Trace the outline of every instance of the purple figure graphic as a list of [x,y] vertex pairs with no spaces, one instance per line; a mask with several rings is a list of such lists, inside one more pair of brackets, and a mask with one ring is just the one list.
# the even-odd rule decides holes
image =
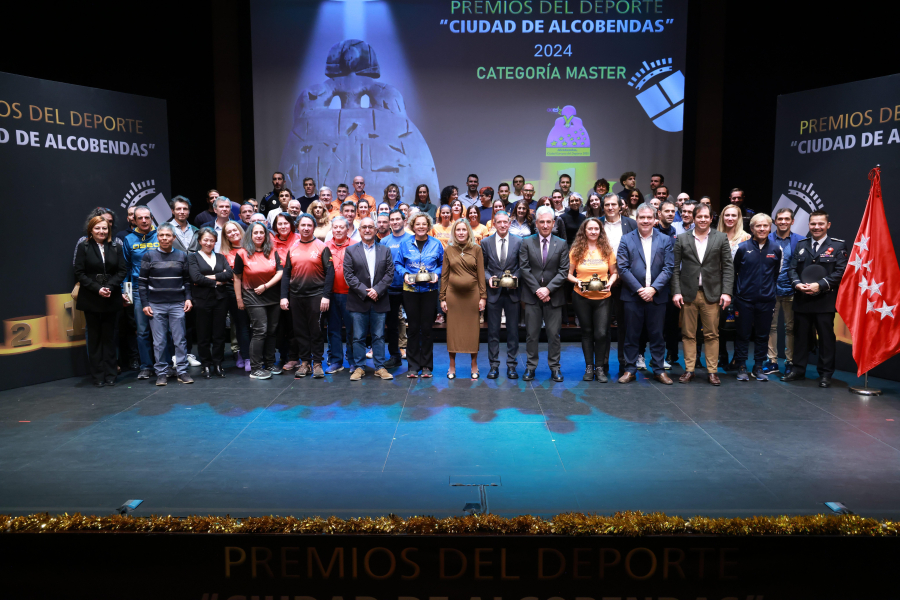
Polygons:
[[590,139],[588,134],[583,126],[582,120],[576,116],[576,110],[572,105],[567,105],[559,112],[562,116],[556,119],[554,126],[547,138],[546,147],[555,149],[586,148],[590,148]]

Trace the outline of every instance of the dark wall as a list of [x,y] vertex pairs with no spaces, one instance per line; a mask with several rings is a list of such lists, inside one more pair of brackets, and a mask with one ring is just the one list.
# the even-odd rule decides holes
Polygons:
[[[721,190],[714,190],[722,199],[732,187],[744,188],[749,207],[768,212],[772,205],[776,104],[778,95],[888,75],[898,72],[892,20],[869,10],[822,10],[818,4],[782,2],[771,6],[754,3],[727,2],[724,48],[724,86]],[[688,41],[703,44],[703,35]]]
[[[213,76],[213,35],[210,2],[184,2],[171,11],[152,8],[138,11],[123,4],[120,10],[92,10],[78,4],[56,5],[41,12],[39,27],[12,27],[0,37],[0,71],[33,77],[165,99],[167,103],[170,147],[172,193],[186,195],[196,206],[203,202],[205,191],[216,184]],[[71,231],[73,243],[79,232]],[[111,201],[115,200],[98,199],[98,204]]]

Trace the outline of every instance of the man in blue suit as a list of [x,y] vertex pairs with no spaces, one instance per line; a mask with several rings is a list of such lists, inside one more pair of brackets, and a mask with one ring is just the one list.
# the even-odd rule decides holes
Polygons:
[[642,329],[646,325],[655,379],[669,386],[673,383],[664,370],[665,344],[663,333],[667,302],[669,298],[669,283],[674,267],[673,243],[671,238],[654,229],[656,210],[650,203],[643,203],[637,209],[637,229],[622,236],[617,253],[617,269],[624,286],[621,293],[626,324],[625,347],[626,369],[617,382],[625,384],[636,380],[639,339]]

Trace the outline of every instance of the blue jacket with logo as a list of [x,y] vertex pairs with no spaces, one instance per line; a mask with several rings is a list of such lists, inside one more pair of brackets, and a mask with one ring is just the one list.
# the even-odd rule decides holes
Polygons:
[[142,257],[149,250],[153,248],[158,248],[157,235],[157,231],[154,227],[150,232],[143,234],[136,230],[126,235],[123,250],[124,257],[128,268],[127,282],[131,282],[136,285],[140,272]]
[[[412,234],[405,232],[400,237],[396,236],[392,233],[380,240],[380,244],[388,247],[391,251],[393,259],[396,265],[400,252],[400,247],[402,243],[415,237]],[[395,269],[392,283],[388,291],[392,294],[398,294],[402,292],[403,284],[403,276],[396,267]]]
[[401,243],[395,258],[395,274],[399,271],[401,278],[408,274],[417,274],[423,265],[427,272],[437,275],[437,281],[433,283],[416,283],[411,286],[404,284],[404,288],[416,292],[425,292],[438,290],[440,286],[440,277],[442,269],[444,251],[441,242],[433,237],[429,236],[422,251],[420,252],[414,236]]
[[776,284],[776,292],[778,297],[790,296],[794,296],[794,290],[788,272],[792,256],[796,248],[797,243],[805,237],[792,232],[785,238],[779,238],[774,230],[769,236],[770,240],[782,249],[783,255],[783,265]]
[[762,249],[755,240],[751,239],[740,244],[737,249],[733,260],[735,276],[735,295],[742,300],[750,303],[774,301],[776,297],[776,282],[781,271],[783,254],[781,248],[768,238]]

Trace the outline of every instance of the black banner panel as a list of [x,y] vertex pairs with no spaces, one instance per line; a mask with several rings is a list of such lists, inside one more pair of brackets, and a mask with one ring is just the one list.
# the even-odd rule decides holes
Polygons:
[[[895,249],[900,247],[900,179],[900,74],[778,96],[773,196],[773,213],[784,206],[795,211],[794,232],[807,236],[809,215],[815,209],[829,212],[831,224],[829,235],[852,243],[860,226],[870,189],[869,170],[880,164],[885,213]],[[850,332],[838,316],[835,325],[838,341],[837,369],[855,372],[856,368],[850,352]],[[894,357],[870,371],[872,375],[894,380],[900,379],[900,359]]]
[[0,349],[0,390],[87,373],[84,315],[75,309],[71,292],[74,285],[73,262],[76,242],[84,234],[85,216],[98,205],[116,211],[116,230],[126,229],[126,207],[138,204],[148,204],[157,223],[172,217],[166,199],[170,197],[169,150],[165,101],[138,96],[0,73],[0,192],[4,198],[10,238],[7,243],[11,268],[0,298],[2,329]]

